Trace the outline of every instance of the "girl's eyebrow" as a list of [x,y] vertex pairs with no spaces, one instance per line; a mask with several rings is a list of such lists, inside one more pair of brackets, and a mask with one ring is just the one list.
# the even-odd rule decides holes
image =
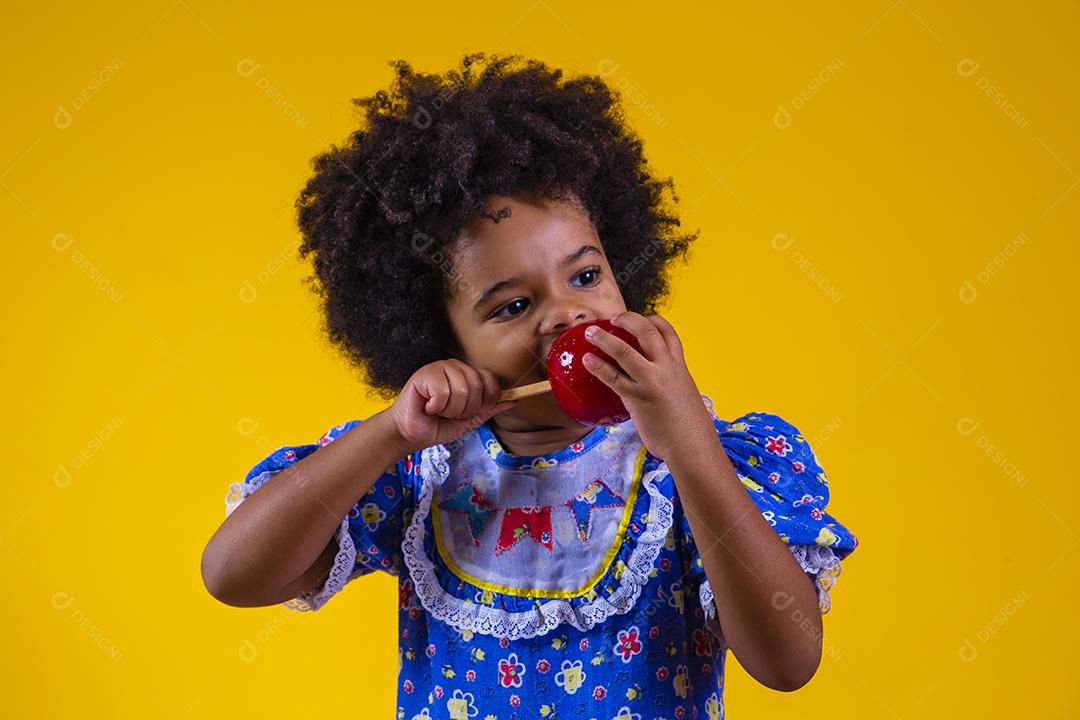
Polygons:
[[[478,312],[482,306],[494,295],[505,288],[523,284],[523,279],[519,276],[516,276],[496,282],[481,293],[473,308],[474,313]],[[587,244],[580,247],[566,256],[560,261],[559,266],[562,267],[573,263],[585,255],[592,253],[602,256],[602,252],[594,245]]]

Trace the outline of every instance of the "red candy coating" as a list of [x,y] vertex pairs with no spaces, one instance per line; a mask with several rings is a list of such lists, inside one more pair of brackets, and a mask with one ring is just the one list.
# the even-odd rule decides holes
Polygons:
[[590,426],[617,424],[629,419],[630,415],[620,397],[584,365],[583,358],[588,351],[618,368],[618,363],[586,338],[583,333],[589,326],[597,326],[623,340],[640,352],[640,346],[636,337],[628,331],[614,325],[607,319],[577,324],[562,333],[553,343],[546,358],[545,367],[556,400],[566,413],[577,422]]

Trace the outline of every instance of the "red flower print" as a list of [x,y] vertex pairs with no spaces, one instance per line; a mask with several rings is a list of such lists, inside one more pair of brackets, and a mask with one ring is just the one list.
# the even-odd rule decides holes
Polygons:
[[792,463],[792,468],[793,472],[798,473],[802,473],[805,469],[805,465],[800,461],[796,461]]
[[506,637],[501,637],[499,643],[501,648],[506,649],[509,645],[509,639]]
[[702,672],[706,675],[710,674],[711,670],[711,665],[707,662],[702,664]]
[[385,494],[389,497],[395,497],[395,491],[392,486],[387,485],[383,488]]
[[596,686],[594,690],[593,695],[594,699],[599,700],[603,699],[606,695],[606,689],[602,686]]
[[467,681],[471,682],[475,681],[476,677],[476,673],[474,669],[470,669],[466,671],[465,677]]
[[580,452],[583,449],[584,445],[582,441],[576,441],[569,447],[576,452]]
[[780,478],[780,473],[773,471],[775,472],[770,473],[767,478],[768,482],[776,484]]
[[505,659],[498,662],[499,680],[501,687],[521,687],[522,683],[522,677],[525,672],[525,664],[519,662],[516,653],[512,653]]
[[545,659],[541,659],[537,662],[536,667],[537,671],[541,673],[546,673],[550,668],[550,663]]
[[513,707],[519,707],[521,702],[519,696],[515,694],[512,694],[509,699],[510,705]]
[[406,693],[413,693],[413,684],[410,680],[406,679],[403,684],[403,688]]
[[680,705],[676,707],[674,712],[676,717],[680,720],[685,717],[685,711],[684,706]]
[[662,571],[667,571],[671,568],[671,563],[670,559],[665,557],[666,558],[662,558],[660,565]]
[[669,673],[669,669],[665,666],[658,668],[656,673],[657,680],[662,682],[666,680]]
[[820,520],[822,516],[822,513],[820,509],[815,506],[811,511],[811,517],[816,520]]
[[295,451],[291,450],[287,450],[284,455],[284,458],[289,461],[295,460],[296,456]]
[[655,639],[659,637],[660,631],[659,627],[654,625],[650,627],[649,636],[651,639]]
[[428,658],[434,657],[436,650],[435,644],[429,644],[426,649],[426,654]]
[[698,656],[704,656],[711,655],[711,645],[710,640],[706,632],[700,628],[693,631],[693,637],[695,653]]
[[767,436],[766,451],[771,452],[782,457],[786,456],[792,449],[791,445],[786,441],[786,437],[781,434],[776,436]]
[[409,608],[409,615],[410,619],[414,620],[418,619],[420,613],[419,608],[415,607]]
[[586,639],[582,639],[579,644],[579,648],[584,651],[588,648],[589,644],[589,642],[587,638]]
[[408,607],[411,599],[412,587],[412,581],[407,579],[404,583],[399,584],[399,607],[403,608]]
[[443,695],[443,691],[442,686],[436,685],[434,689],[434,696],[439,699],[441,699]]
[[629,663],[633,656],[640,653],[642,649],[642,644],[639,639],[639,630],[636,626],[632,626],[626,630],[620,630],[617,634],[617,644],[615,648],[615,653],[620,656],[624,663]]

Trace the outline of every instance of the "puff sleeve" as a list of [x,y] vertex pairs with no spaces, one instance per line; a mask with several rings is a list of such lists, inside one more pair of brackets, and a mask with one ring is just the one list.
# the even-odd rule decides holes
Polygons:
[[[830,497],[827,475],[819,464],[809,443],[795,426],[776,414],[757,412],[745,414],[730,422],[718,418],[713,410],[711,400],[703,395],[721,442],[740,480],[766,520],[784,542],[814,584],[821,613],[827,613],[831,607],[830,592],[841,571],[841,561],[854,551],[858,543],[857,537],[825,510]],[[680,513],[681,529],[690,560],[690,575],[695,581],[708,626],[721,638],[712,589],[705,575],[699,552],[694,543],[685,514]]]
[[[395,576],[400,566],[402,532],[404,517],[410,494],[407,479],[412,476],[414,458],[410,456],[399,460],[383,472],[368,491],[342,520],[335,534],[338,550],[329,574],[322,588],[312,593],[303,593],[283,604],[291,610],[316,611],[351,580],[379,569]],[[275,475],[343,435],[364,420],[352,420],[331,428],[314,443],[280,447],[252,467],[242,482],[231,483],[226,499],[226,516]]]

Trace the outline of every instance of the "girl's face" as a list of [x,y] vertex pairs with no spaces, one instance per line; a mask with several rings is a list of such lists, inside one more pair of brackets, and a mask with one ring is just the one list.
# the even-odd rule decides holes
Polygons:
[[[605,318],[627,309],[598,237],[583,208],[573,203],[560,203],[523,194],[492,197],[485,204],[485,213],[494,214],[507,207],[510,214],[496,222],[487,217],[478,217],[467,224],[452,251],[452,296],[446,310],[463,355],[458,358],[473,367],[491,369],[504,389],[547,379],[542,369],[548,350],[558,335],[572,326]],[[499,424],[520,430],[581,427],[562,410],[550,392],[520,400],[515,407],[494,417]]]

